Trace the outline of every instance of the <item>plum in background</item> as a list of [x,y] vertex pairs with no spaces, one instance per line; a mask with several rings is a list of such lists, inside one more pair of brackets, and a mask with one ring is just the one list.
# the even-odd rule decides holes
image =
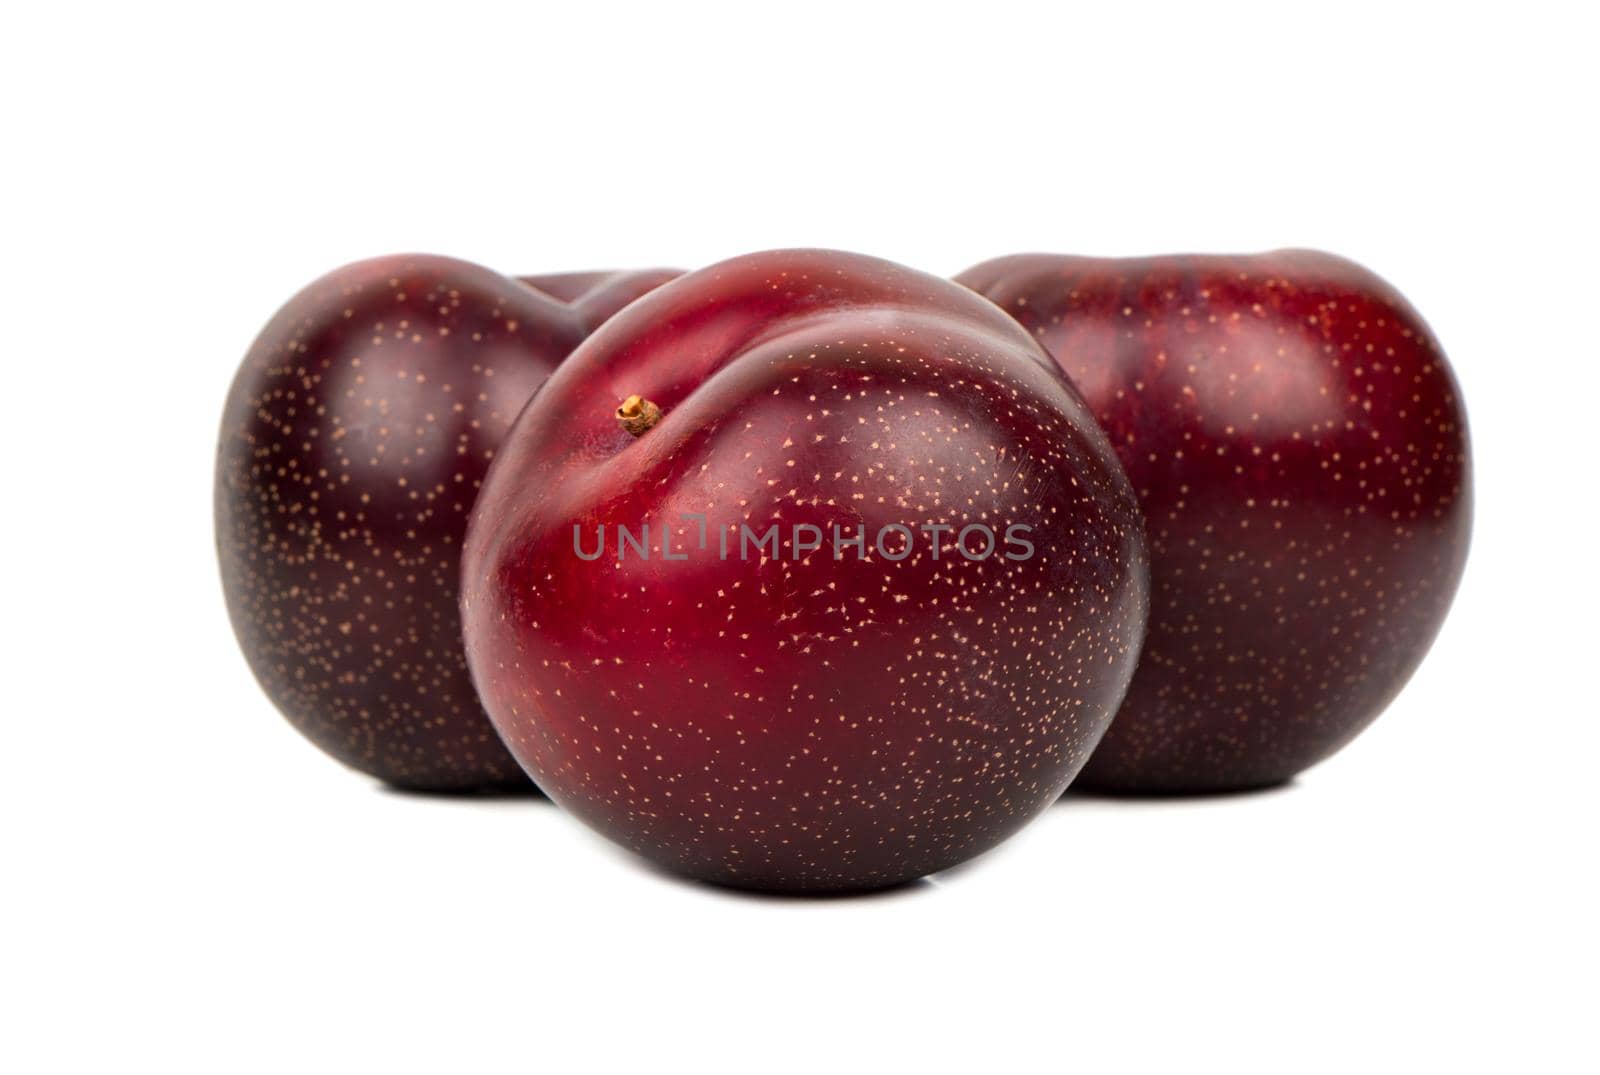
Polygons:
[[1053,255],[1007,256],[975,267],[957,278],[1006,310],[1034,335],[1075,382],[1121,457],[1145,513],[1152,558],[1152,604],[1148,639],[1128,697],[1076,786],[1133,793],[1226,791],[1280,783],[1345,746],[1387,706],[1423,659],[1450,606],[1465,564],[1471,521],[1470,451],[1461,393],[1446,357],[1424,322],[1399,293],[1363,267],[1329,254],[1291,250],[1253,256],[1176,256],[1117,260]]
[[439,791],[526,788],[527,779],[500,743],[475,697],[465,665],[456,600],[460,549],[471,506],[497,445],[531,394],[589,332],[627,302],[677,274],[671,270],[536,277],[525,284],[465,261],[407,254],[342,267],[309,285],[277,313],[251,347],[229,392],[222,423],[215,482],[216,539],[227,606],[244,655],[267,694],[295,727],[337,760],[395,786]]

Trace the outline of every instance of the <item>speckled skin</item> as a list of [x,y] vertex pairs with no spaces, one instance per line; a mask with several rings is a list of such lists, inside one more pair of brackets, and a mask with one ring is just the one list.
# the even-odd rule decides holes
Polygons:
[[1150,633],[1128,698],[1077,786],[1111,791],[1169,793],[1233,790],[1280,783],[1341,748],[1381,713],[1419,665],[1447,613],[1467,556],[1471,516],[1469,443],[1461,395],[1447,360],[1424,322],[1393,288],[1351,261],[1311,251],[1283,251],[1255,256],[1188,256],[1119,260],[1043,255],[1000,258],[957,277],[1004,308],[1035,335],[1075,382],[1116,446],[1145,510],[1153,560]]
[[278,312],[251,347],[233,384],[223,415],[215,485],[217,544],[227,605],[242,650],[263,688],[295,727],[339,761],[394,785],[431,791],[526,787],[526,778],[500,743],[473,694],[460,640],[457,594],[460,549],[470,509],[496,447],[529,396],[589,331],[627,302],[677,273],[662,271],[529,278],[529,286],[470,263],[421,255],[378,258],[346,266],[312,283]]
[[[484,703],[512,751],[551,798],[610,838],[674,872],[718,884],[763,890],[826,891],[885,887],[952,866],[999,843],[1056,798],[1103,733],[1132,673],[1147,610],[1147,562],[1135,501],[1112,450],[1081,401],[1027,335],[997,309],[956,285],[875,259],[814,250],[744,256],[681,278],[629,307],[583,344],[517,422],[485,483],[464,553],[463,612],[469,660]],[[903,561],[831,547],[832,530],[979,521],[1033,525],[1034,557],[974,561],[921,544]],[[831,537],[820,551],[719,558],[720,532],[810,522]],[[651,559],[576,556],[572,528],[653,523]],[[635,392],[660,405],[664,417],[636,440],[619,426],[613,410]],[[706,513],[706,549],[681,513]],[[661,531],[669,524],[676,561],[662,560]]]

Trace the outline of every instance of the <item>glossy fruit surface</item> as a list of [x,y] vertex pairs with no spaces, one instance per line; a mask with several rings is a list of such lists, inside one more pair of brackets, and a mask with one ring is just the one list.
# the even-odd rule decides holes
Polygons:
[[525,777],[496,737],[473,693],[460,640],[457,594],[460,549],[471,506],[497,445],[528,397],[594,326],[636,296],[677,274],[668,271],[531,278],[532,286],[465,262],[431,256],[395,256],[354,263],[313,282],[278,312],[251,347],[229,393],[222,424],[215,485],[217,543],[228,609],[244,654],[265,691],[296,728],[343,763],[395,785],[438,791],[526,786]]
[[553,799],[607,836],[672,871],[716,883],[757,889],[820,891],[888,886],[954,865],[997,844],[1056,798],[1104,730],[1132,672],[1148,600],[1143,535],[1128,482],[1088,411],[1026,333],[991,305],[952,283],[863,256],[817,251],[753,254],[682,277],[627,308],[580,347],[518,420],[484,485],[463,556],[463,616],[470,665],[484,703],[513,753]]
[[1339,749],[1381,713],[1423,659],[1450,605],[1466,558],[1471,518],[1469,443],[1461,394],[1445,355],[1421,318],[1393,288],[1351,261],[1308,250],[1253,256],[1185,256],[1119,260],[1031,254],[988,261],[957,278],[1008,311],[1042,343],[1076,384],[1115,445],[1145,509],[1152,556],[1152,609],[1143,658],[1122,709],[1078,786],[1139,793],[1232,790],[1281,782]]

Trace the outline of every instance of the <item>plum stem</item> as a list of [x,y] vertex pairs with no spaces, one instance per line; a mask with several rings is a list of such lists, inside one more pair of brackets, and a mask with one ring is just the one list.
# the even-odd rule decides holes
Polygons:
[[662,415],[661,409],[653,402],[636,394],[626,398],[616,410],[615,415],[616,419],[629,434],[636,438],[640,436],[658,423]]

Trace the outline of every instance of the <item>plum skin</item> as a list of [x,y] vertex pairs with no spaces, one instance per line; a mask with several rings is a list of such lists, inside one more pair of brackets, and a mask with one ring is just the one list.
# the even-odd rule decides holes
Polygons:
[[1258,255],[1112,259],[1025,254],[988,261],[955,278],[1000,305],[1034,335],[1074,381],[1117,449],[1145,511],[1152,556],[1152,610],[1144,652],[1123,708],[1078,781],[1078,788],[1131,793],[1219,792],[1279,784],[1342,748],[1381,713],[1420,664],[1445,618],[1465,566],[1472,515],[1470,447],[1464,405],[1453,371],[1427,324],[1394,288],[1351,261],[1315,251],[1290,250]]
[[[469,663],[482,700],[508,746],[550,798],[608,837],[670,871],[721,886],[795,892],[850,891],[895,885],[956,864],[994,846],[1057,798],[1103,732],[1131,676],[1147,608],[1144,538],[1130,487],[1091,415],[1035,343],[1001,312],[952,283],[867,257],[819,251],[781,251],[738,258],[680,278],[630,306],[580,346],[518,420],[490,471],[470,525],[463,561],[462,608]],[[831,549],[721,560],[715,535],[744,523],[879,528],[887,524],[968,523],[1033,523],[1036,557],[976,561],[920,550],[901,561],[837,559]],[[575,556],[573,530],[654,525],[655,557]],[[635,395],[656,405],[660,416],[633,435],[618,422],[641,414]],[[706,516],[708,550],[685,515]],[[663,526],[680,561],[660,556]]]
[[397,787],[434,791],[532,790],[524,775],[499,741],[472,691],[460,638],[457,592],[460,548],[473,499],[501,438],[531,394],[590,330],[631,298],[677,274],[670,270],[512,279],[468,262],[426,255],[397,255],[348,264],[305,287],[272,318],[247,353],[227,396],[219,441],[214,498],[217,548],[226,603],[242,651],[262,688],[291,724],[334,759]]

